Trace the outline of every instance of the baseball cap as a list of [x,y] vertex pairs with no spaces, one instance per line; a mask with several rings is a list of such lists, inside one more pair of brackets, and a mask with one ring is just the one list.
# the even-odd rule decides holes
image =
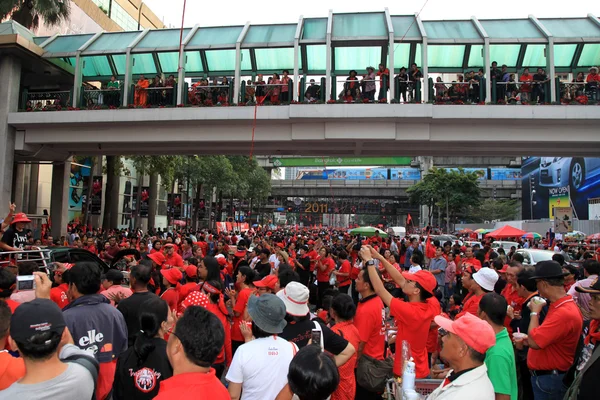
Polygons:
[[596,294],[600,294],[600,279],[599,281],[597,277],[589,287],[583,287],[579,286],[575,287],[576,291],[581,293]]
[[25,342],[31,339],[32,336],[46,332],[54,332],[58,334],[62,334],[66,325],[62,312],[58,306],[52,301],[48,299],[36,299],[23,303],[12,313],[10,328],[10,335],[16,342]]
[[189,265],[184,268],[187,277],[191,277],[192,278],[197,276],[197,266],[191,265]]
[[483,268],[478,271],[472,275],[472,279],[484,289],[488,291],[493,291],[496,284],[499,278],[498,274],[490,268]]
[[284,328],[287,324],[285,320],[286,311],[286,307],[280,298],[272,294],[266,294],[259,297],[255,296],[251,296],[248,301],[247,310],[252,320],[259,328],[265,332],[273,334],[282,333]]
[[502,273],[506,273],[508,268],[509,268],[509,265],[508,264],[504,264],[502,268],[497,272]]
[[227,265],[227,260],[223,257],[220,257],[216,258],[218,263],[220,266],[224,266]]
[[122,272],[116,269],[109,269],[102,277],[101,279],[113,282],[117,281],[121,281],[125,278]]
[[177,268],[172,268],[168,269],[161,269],[160,272],[161,274],[170,284],[175,285],[182,279],[183,275],[179,269]]
[[496,344],[496,336],[492,327],[486,322],[471,314],[467,313],[464,316],[454,321],[442,316],[435,316],[434,321],[438,326],[458,336],[470,347],[480,353],[484,354],[488,349]]
[[273,290],[274,290],[278,280],[277,276],[273,275],[269,275],[260,280],[261,281],[256,281],[254,282],[254,286],[258,288],[269,288]]
[[434,276],[430,271],[421,270],[414,273],[402,272],[403,277],[408,280],[416,282],[424,289],[431,294],[433,294],[437,286],[437,282]]
[[161,252],[157,252],[153,253],[148,255],[148,256],[152,261],[160,266],[162,266],[166,261],[166,259],[163,253]]
[[307,245],[313,245],[316,243],[312,240],[309,240],[307,243]]
[[284,302],[287,313],[293,316],[306,316],[309,312],[308,302],[309,296],[309,288],[298,282],[290,282],[284,289],[279,291],[276,295]]
[[282,242],[277,242],[279,243],[275,243],[275,246],[280,248],[283,249],[285,248],[285,244]]

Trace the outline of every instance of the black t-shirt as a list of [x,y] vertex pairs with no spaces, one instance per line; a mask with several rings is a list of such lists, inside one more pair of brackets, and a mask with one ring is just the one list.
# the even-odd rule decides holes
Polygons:
[[269,275],[271,271],[271,265],[268,261],[267,263],[260,263],[256,264],[255,269],[256,273],[258,274],[261,279]]
[[126,323],[128,331],[128,345],[130,348],[133,344],[136,336],[140,330],[139,319],[142,304],[146,301],[157,296],[153,292],[147,291],[148,292],[134,293],[129,297],[123,300],[118,304],[117,309],[122,313]]
[[1,241],[6,244],[12,247],[22,249],[27,245],[27,235],[25,230],[18,231],[12,226],[6,230],[3,235]]
[[[312,330],[315,329],[314,321],[311,321],[308,317],[300,321],[294,321],[289,316],[286,316],[287,324],[283,332],[279,336],[287,340],[296,344],[300,349],[306,346],[311,338]],[[340,336],[334,333],[331,329],[319,322],[321,326],[325,350],[335,355],[339,354],[348,346],[348,341]]]
[[119,356],[117,363],[113,388],[113,399],[116,400],[139,399],[139,400],[152,399],[159,393],[160,382],[173,376],[173,370],[168,360],[166,350],[167,342],[161,338],[151,339],[155,346],[154,350],[150,353],[144,362],[141,361],[133,346]]
[[533,77],[533,81],[537,82],[541,82],[546,80],[547,78],[548,77],[544,74],[539,74],[535,73]]
[[310,272],[310,257],[306,256],[299,258],[298,261],[302,266],[301,268],[303,271]]

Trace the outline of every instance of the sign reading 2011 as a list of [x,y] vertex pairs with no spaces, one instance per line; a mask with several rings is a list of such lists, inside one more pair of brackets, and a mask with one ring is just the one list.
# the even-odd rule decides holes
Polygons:
[[306,213],[327,213],[328,211],[328,205],[329,204],[325,203],[311,202],[313,203],[305,203],[304,206],[305,210],[303,211]]

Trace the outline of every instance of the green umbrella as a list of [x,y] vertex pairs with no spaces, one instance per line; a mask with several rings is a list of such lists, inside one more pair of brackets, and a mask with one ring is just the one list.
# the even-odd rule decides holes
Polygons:
[[367,237],[371,237],[375,235],[375,232],[378,232],[380,237],[387,238],[388,234],[381,230],[377,228],[373,227],[361,227],[350,230],[350,234],[357,235],[359,235]]

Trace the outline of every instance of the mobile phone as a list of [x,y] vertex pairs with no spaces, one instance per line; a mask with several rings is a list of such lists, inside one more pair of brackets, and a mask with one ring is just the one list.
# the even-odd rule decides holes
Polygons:
[[23,275],[21,276],[17,276],[17,291],[30,291],[35,289],[35,284],[34,275]]
[[322,332],[319,330],[313,329],[311,334],[311,338],[312,344],[319,345],[320,347],[321,343],[321,336]]

